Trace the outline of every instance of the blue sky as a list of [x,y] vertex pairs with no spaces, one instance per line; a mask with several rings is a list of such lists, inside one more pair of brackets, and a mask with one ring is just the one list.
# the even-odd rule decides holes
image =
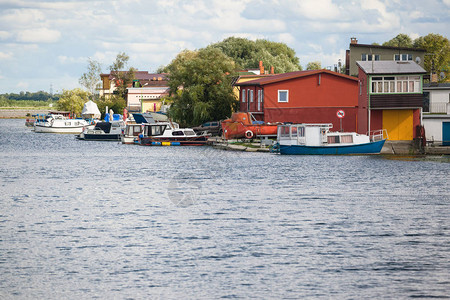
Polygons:
[[0,93],[17,93],[21,91],[35,92],[41,90],[49,92],[51,85],[54,93],[67,89],[79,87],[78,80],[87,69],[87,59],[91,58],[101,63],[103,72],[107,73],[118,52],[124,52],[130,56],[129,65],[143,71],[155,72],[159,66],[168,64],[182,49],[198,49],[232,36],[283,42],[295,50],[303,66],[312,61],[320,61],[323,67],[331,66],[343,59],[351,37],[356,37],[360,43],[384,42],[403,32],[414,38],[435,32],[449,38],[450,18],[450,0],[363,0],[359,1],[335,0],[204,0],[180,1],[170,0],[70,1],[0,0]]

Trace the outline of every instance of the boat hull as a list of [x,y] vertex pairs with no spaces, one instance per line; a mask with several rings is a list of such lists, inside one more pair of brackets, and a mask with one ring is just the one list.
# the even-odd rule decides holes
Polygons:
[[84,140],[95,141],[121,141],[121,134],[88,134],[84,133],[86,134],[80,134],[80,136],[78,136],[78,139]]
[[199,136],[197,137],[172,138],[162,138],[146,137],[140,138],[139,142],[137,142],[141,145],[146,146],[200,146],[207,145],[208,143],[208,136]]
[[63,127],[47,126],[43,126],[36,124],[34,126],[34,131],[37,133],[57,133],[74,134],[78,134],[82,132],[84,127],[87,127],[84,125],[85,126],[71,127]]
[[379,154],[385,142],[385,139],[379,141],[362,144],[350,145],[328,146],[316,146],[294,145],[279,145],[279,150],[280,154],[287,155],[335,155],[358,154]]

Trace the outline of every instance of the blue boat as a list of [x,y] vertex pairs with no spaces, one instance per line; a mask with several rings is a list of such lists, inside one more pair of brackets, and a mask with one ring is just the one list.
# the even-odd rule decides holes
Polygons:
[[273,147],[273,151],[286,155],[335,155],[358,154],[379,154],[387,138],[387,134],[386,130],[379,130],[367,135],[350,132],[331,132],[332,124],[290,124],[286,125],[278,125],[277,140]]

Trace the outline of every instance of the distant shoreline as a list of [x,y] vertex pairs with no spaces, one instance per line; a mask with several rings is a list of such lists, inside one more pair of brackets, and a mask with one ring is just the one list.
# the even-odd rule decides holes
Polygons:
[[26,108],[25,108],[1,108],[0,111],[0,119],[24,119],[28,118],[27,114],[33,115],[34,114],[45,114],[49,112],[49,110],[47,109]]

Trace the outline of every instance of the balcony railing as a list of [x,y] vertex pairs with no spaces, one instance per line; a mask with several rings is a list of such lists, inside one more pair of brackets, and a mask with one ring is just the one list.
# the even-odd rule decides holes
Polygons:
[[430,113],[438,113],[447,114],[448,112],[449,107],[448,103],[430,103],[429,112]]

